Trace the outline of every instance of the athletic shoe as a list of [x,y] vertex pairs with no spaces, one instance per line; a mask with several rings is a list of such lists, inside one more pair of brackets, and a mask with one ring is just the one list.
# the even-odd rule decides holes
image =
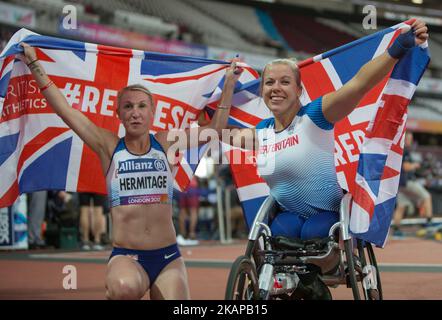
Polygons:
[[177,244],[181,246],[195,246],[199,244],[199,242],[198,240],[186,239],[181,235],[178,235],[177,238]]
[[28,248],[31,250],[39,249],[43,249],[47,248],[47,247],[46,243],[42,240],[38,241],[38,240],[34,243],[30,243],[28,244]]
[[91,248],[90,244],[86,243],[84,243],[83,245],[82,243],[81,250],[87,251],[90,251],[91,249]]
[[104,247],[100,244],[95,244],[92,246],[92,250],[95,250],[100,251],[104,250]]
[[199,244],[199,241],[195,239],[186,239],[187,245],[190,246],[195,246]]
[[431,223],[433,224],[428,224],[423,228],[417,231],[416,235],[419,237],[425,237],[428,239],[433,239],[431,238],[435,237],[436,233],[441,232],[441,225],[438,223]]
[[428,228],[423,228],[419,229],[416,233],[416,236],[419,237],[427,237],[429,233],[427,229]]
[[181,246],[186,246],[187,244],[187,242],[185,238],[180,234],[179,235],[178,234],[176,238],[177,240],[177,244]]
[[416,232],[416,236],[419,237],[430,239],[434,237],[434,236],[437,231],[437,227],[429,227],[420,229]]

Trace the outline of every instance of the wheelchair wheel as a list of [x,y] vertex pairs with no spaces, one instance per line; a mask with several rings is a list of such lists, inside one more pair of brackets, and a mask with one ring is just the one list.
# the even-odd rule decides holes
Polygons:
[[362,286],[359,282],[362,278],[362,268],[358,265],[357,256],[355,256],[353,248],[353,238],[348,240],[344,240],[344,246],[346,262],[347,272],[347,286],[351,287],[354,299],[357,300],[361,300],[361,290]]
[[369,244],[366,244],[370,264],[368,264],[365,255],[365,250],[363,241],[358,239],[357,242],[357,251],[355,252],[353,245],[353,239],[344,241],[345,253],[347,265],[348,286],[352,288],[353,296],[355,300],[359,300],[363,299],[368,300],[382,300],[382,291],[380,285],[380,278],[373,250]]
[[[374,273],[374,279],[372,274],[370,274],[370,282],[365,286],[369,287],[366,290],[367,296],[366,294],[366,299],[371,300],[383,300],[382,288],[380,274],[375,255],[371,243],[366,243],[361,240],[358,240],[358,250],[360,254],[364,272],[363,274]],[[368,257],[368,262],[365,258],[364,247]]]
[[227,300],[255,300],[259,299],[259,295],[258,278],[255,266],[251,260],[247,257],[243,255],[238,257],[234,262],[231,268],[227,283],[225,298]]

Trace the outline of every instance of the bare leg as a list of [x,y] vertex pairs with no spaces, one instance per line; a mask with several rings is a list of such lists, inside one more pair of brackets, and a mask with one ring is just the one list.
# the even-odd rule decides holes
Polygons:
[[424,200],[422,205],[423,205],[424,210],[423,211],[423,216],[427,218],[431,218],[433,217],[432,200],[431,196]]
[[98,245],[101,241],[101,235],[103,228],[103,224],[102,226],[104,214],[103,213],[103,207],[99,206],[98,207],[94,207],[93,212],[93,227],[94,243]]
[[90,207],[88,206],[81,206],[80,209],[80,229],[82,242],[85,243],[89,242],[89,230],[90,222],[89,224],[90,212]]
[[393,223],[393,225],[399,228],[405,212],[405,206],[400,206],[398,205],[394,212]]
[[107,234],[107,218],[105,214],[103,212],[103,215],[101,217],[101,228],[102,226],[101,234]]
[[179,233],[185,238],[187,237],[186,226],[187,211],[185,208],[181,208],[179,214]]
[[109,262],[107,266],[106,279],[106,298],[114,300],[132,300],[141,299],[147,291],[149,287],[149,279],[147,274],[138,262],[127,256],[120,255],[118,256],[114,256]]
[[189,237],[192,239],[196,239],[196,230],[198,219],[198,208],[190,208],[190,220],[189,233]]

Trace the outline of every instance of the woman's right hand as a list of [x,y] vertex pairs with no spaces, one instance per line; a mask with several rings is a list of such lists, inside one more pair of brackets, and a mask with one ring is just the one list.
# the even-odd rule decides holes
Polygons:
[[27,44],[27,43],[22,42],[19,44],[23,47],[24,51],[23,55],[24,61],[27,65],[28,64],[33,61],[37,60],[37,56],[35,48]]

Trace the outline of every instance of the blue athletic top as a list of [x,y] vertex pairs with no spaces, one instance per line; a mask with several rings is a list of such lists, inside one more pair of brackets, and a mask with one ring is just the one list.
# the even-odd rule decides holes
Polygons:
[[274,118],[264,119],[256,127],[259,143],[259,150],[257,160],[258,172],[270,187],[270,193],[285,210],[295,212],[306,217],[325,211],[333,211],[338,212],[343,193],[338,183],[334,161],[334,125],[325,119],[322,110],[322,96],[307,105],[302,107],[289,126],[283,130],[278,132],[274,130],[275,122]]
[[172,203],[173,191],[173,179],[166,155],[163,149],[154,136],[150,133],[150,149],[144,154],[140,155],[132,154],[127,148],[123,138],[121,138],[113,154],[108,172],[106,176],[107,187],[109,196],[110,207],[122,205],[164,203],[168,204]]

